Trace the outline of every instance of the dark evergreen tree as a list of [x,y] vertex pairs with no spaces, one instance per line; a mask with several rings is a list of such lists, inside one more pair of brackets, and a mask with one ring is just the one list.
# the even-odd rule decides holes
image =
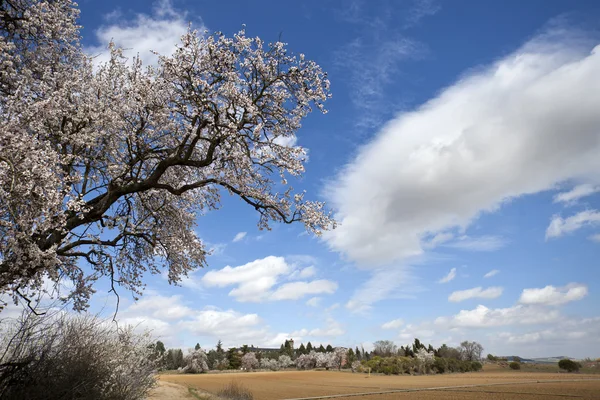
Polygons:
[[160,356],[164,355],[164,354],[166,350],[164,344],[160,340],[156,342],[155,350]]
[[323,353],[326,352],[326,351],[323,345],[321,344],[319,348],[318,347],[317,352]]
[[244,355],[248,353],[249,352],[249,348],[248,345],[243,345],[241,351],[242,349],[242,354]]
[[351,364],[358,359],[353,349],[351,347],[347,352],[346,356],[347,360],[346,359],[347,364]]
[[357,358],[357,360],[361,360],[362,358],[362,356],[358,347],[359,346],[356,346],[355,353],[355,354]]
[[314,350],[313,346],[312,346],[311,342],[308,342],[307,347],[306,345],[306,349],[307,353],[309,353]]
[[216,362],[220,360],[219,357],[219,355],[215,350],[211,349],[207,354],[207,363],[210,369],[215,369],[216,367]]
[[326,349],[326,352],[333,352],[333,348],[329,343]]
[[434,353],[435,351],[432,345],[430,343],[428,347],[428,352],[430,353]]
[[216,352],[219,354],[223,354],[224,352],[222,345],[222,344],[221,340],[219,340],[216,347]]
[[201,347],[198,342],[195,346],[195,350],[198,351],[196,350],[200,350]]
[[303,343],[302,343],[298,349],[297,352],[298,356],[299,355],[307,354],[307,351]]
[[238,348],[230,348],[227,352],[227,359],[229,362],[229,369],[233,369],[236,370],[240,368],[241,366],[241,358],[238,352]]

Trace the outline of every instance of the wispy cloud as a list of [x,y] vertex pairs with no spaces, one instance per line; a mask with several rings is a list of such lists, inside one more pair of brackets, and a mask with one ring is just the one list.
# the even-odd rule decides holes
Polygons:
[[[334,60],[339,69],[347,73],[350,89],[349,96],[358,112],[355,122],[359,128],[368,128],[381,125],[390,114],[398,109],[399,104],[391,102],[388,97],[390,84],[397,81],[401,76],[401,66],[403,62],[420,58],[426,53],[425,46],[404,33],[403,28],[417,24],[423,17],[434,14],[438,9],[433,1],[423,0],[392,6],[382,2],[367,2],[356,0],[344,3],[344,8],[337,14],[341,20],[354,26],[360,33],[345,44],[334,54]],[[398,101],[397,93],[394,98]],[[405,18],[405,23],[400,22]]]
[[438,281],[438,283],[447,283],[455,279],[456,275],[456,268],[452,268],[449,272],[448,274]]
[[484,278],[490,278],[498,274],[500,271],[496,269],[493,269],[484,275]]
[[452,292],[448,299],[451,302],[459,302],[475,298],[486,299],[493,299],[497,298],[501,296],[503,292],[503,288],[499,287],[491,287],[484,289],[481,287],[477,287],[475,288]]
[[600,192],[600,186],[597,186],[589,184],[581,184],[566,192],[561,192],[554,196],[554,202],[559,203],[574,204],[580,199],[587,196]]
[[382,324],[381,329],[397,329],[401,327],[404,323],[405,322],[401,319],[395,319]]
[[444,244],[443,246],[457,249],[469,251],[495,251],[505,246],[507,242],[504,238],[497,236],[486,236],[476,237],[462,236],[456,241]]
[[555,215],[552,219],[546,231],[546,239],[559,237],[573,232],[580,229],[585,226],[600,225],[600,212],[593,210],[586,210],[567,218],[562,218],[561,216]]
[[236,234],[232,240],[233,243],[238,242],[242,240],[246,237],[247,233],[248,232],[240,232]]

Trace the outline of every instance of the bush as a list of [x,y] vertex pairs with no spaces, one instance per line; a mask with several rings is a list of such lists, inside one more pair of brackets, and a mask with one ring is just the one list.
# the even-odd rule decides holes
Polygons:
[[436,357],[434,362],[433,365],[433,369],[436,373],[441,374],[442,374],[447,371],[448,365],[446,359],[440,357]]
[[202,349],[198,349],[191,352],[184,358],[185,366],[180,370],[184,373],[201,373],[206,372],[209,370],[207,362],[207,355]]
[[40,316],[25,314],[17,321],[3,321],[0,334],[0,399],[82,399],[138,400],[145,399],[148,391],[156,384],[154,374],[157,364],[150,335],[135,335],[131,328],[117,329],[114,324],[88,315],[69,316],[62,314]]
[[217,393],[220,398],[231,400],[253,400],[253,394],[248,388],[241,384],[235,381],[232,381],[224,387]]
[[471,364],[471,370],[476,372],[481,370],[483,366],[482,365],[480,362],[476,361],[472,361]]
[[558,365],[560,369],[565,370],[568,372],[578,372],[580,368],[580,364],[574,361],[568,359],[564,359],[559,361]]
[[521,368],[521,364],[518,362],[512,361],[509,365],[510,368],[514,370],[520,370]]

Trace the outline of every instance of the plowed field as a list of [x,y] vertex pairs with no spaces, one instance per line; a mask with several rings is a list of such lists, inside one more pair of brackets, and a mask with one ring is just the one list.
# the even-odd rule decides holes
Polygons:
[[162,375],[159,379],[214,393],[233,380],[242,383],[253,392],[255,400],[271,400],[296,399],[326,396],[341,400],[377,400],[410,399],[434,400],[449,399],[475,399],[498,400],[521,399],[549,400],[575,398],[584,399],[600,399],[600,375],[539,373],[498,370],[493,370],[475,373],[435,375],[425,376],[381,376],[329,371],[291,371],[192,375]]

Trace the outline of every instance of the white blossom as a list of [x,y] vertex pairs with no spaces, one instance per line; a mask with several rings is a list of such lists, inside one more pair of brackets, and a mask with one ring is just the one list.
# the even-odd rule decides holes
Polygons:
[[182,372],[187,373],[200,373],[208,371],[209,369],[207,362],[207,356],[203,349],[199,349],[190,352],[184,359],[186,366],[182,370]]
[[241,360],[242,366],[245,370],[251,370],[259,368],[260,364],[254,352],[250,352],[244,355],[243,355]]

